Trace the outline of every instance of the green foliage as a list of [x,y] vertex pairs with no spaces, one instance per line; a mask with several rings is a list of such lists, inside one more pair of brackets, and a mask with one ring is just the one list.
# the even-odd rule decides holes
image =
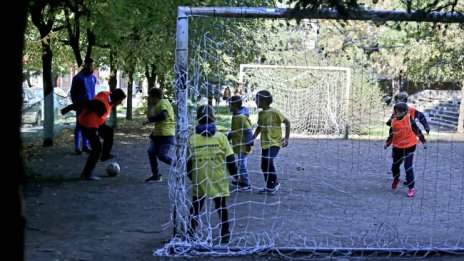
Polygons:
[[231,125],[232,114],[229,109],[228,107],[215,107],[216,123],[217,128],[219,131],[226,132],[230,131]]

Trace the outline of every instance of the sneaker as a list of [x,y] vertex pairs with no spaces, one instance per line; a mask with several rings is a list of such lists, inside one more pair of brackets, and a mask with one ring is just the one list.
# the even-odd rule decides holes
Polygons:
[[274,188],[268,189],[268,193],[271,195],[275,195],[276,193],[280,188],[280,184],[278,183],[276,184]]
[[258,193],[261,194],[265,194],[269,193],[269,189],[265,187],[261,189],[261,191],[260,189]]
[[234,177],[231,183],[234,185],[238,185],[239,183],[239,179]]
[[111,153],[107,155],[102,155],[100,159],[102,162],[106,161],[110,159],[112,159],[118,156],[115,154],[111,154]]
[[162,182],[162,180],[161,175],[157,175],[153,174],[153,175],[146,179],[145,178],[145,182],[150,183],[157,183]]
[[92,151],[89,147],[85,146],[82,148],[82,151],[88,153],[89,155]]
[[415,193],[414,188],[410,188],[407,193],[407,197],[414,197]]
[[92,181],[100,181],[101,179],[101,178],[93,174],[92,174],[88,176],[84,175],[81,175],[81,177],[83,180]]
[[247,191],[251,191],[252,189],[251,185],[248,184],[248,185],[239,186],[238,191],[242,191],[243,192]]
[[82,153],[82,152],[78,147],[77,149],[76,147],[75,152],[77,155],[81,155]]
[[392,183],[391,188],[393,189],[397,189],[398,184],[400,180],[399,178],[395,178]]

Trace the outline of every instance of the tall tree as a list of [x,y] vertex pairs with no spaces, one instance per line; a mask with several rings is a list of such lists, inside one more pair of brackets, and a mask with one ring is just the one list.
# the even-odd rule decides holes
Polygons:
[[43,82],[45,109],[45,119],[43,129],[44,138],[43,143],[44,146],[53,146],[54,126],[54,110],[53,87],[52,64],[53,54],[51,46],[53,30],[53,28],[61,2],[52,0],[50,1],[29,1],[29,11],[33,23],[40,33],[42,53],[41,57],[42,63]]

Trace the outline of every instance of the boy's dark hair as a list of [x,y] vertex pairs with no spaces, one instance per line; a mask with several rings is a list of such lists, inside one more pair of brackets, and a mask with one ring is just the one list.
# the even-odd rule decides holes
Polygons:
[[204,124],[211,123],[215,122],[215,115],[213,107],[209,105],[203,105],[197,108],[197,119],[199,124]]
[[242,105],[242,98],[240,96],[236,95],[232,96],[229,100],[230,105],[231,104],[235,104],[239,106],[240,108]]
[[163,93],[162,89],[158,88],[153,88],[149,90],[148,95],[151,97],[155,97],[159,99],[162,99]]
[[118,89],[113,90],[110,94],[111,99],[113,102],[122,100],[126,98],[126,95],[123,90],[118,88]]
[[401,103],[399,102],[407,103],[408,101],[408,96],[409,96],[407,92],[399,92],[401,93],[397,93],[394,97],[395,104],[396,103]]
[[394,105],[394,110],[399,112],[403,112],[403,113],[408,111],[408,107],[406,103],[402,102],[400,102]]
[[92,58],[88,57],[86,57],[84,61],[85,64],[89,64],[94,62],[94,60]]
[[255,95],[259,96],[259,98],[260,100],[268,103],[269,104],[270,104],[274,101],[273,100],[272,96],[270,92],[266,90],[262,90],[260,91]]

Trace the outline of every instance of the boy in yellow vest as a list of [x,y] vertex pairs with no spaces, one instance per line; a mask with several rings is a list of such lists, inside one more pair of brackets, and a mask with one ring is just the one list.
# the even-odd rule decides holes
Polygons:
[[240,96],[232,96],[229,100],[229,106],[230,110],[233,114],[231,122],[231,130],[228,135],[228,139],[231,141],[233,150],[237,157],[238,169],[239,175],[233,179],[232,184],[238,186],[238,191],[250,191],[251,187],[249,179],[249,175],[247,165],[248,154],[251,153],[251,146],[253,145],[252,134],[252,126],[249,117],[249,111],[246,107],[242,107],[242,100]]
[[227,139],[226,135],[216,130],[214,109],[209,105],[202,105],[197,110],[197,116],[198,124],[195,128],[195,133],[190,136],[188,140],[188,151],[187,170],[188,176],[192,183],[192,206],[190,210],[190,220],[189,235],[193,235],[198,224],[198,217],[206,199],[212,199],[221,221],[220,228],[220,243],[229,243],[230,236],[226,198],[230,196],[229,185],[229,178],[224,165],[226,165],[230,175],[234,176],[238,174],[233,151]]
[[[273,100],[270,91],[263,90],[256,93],[256,101],[258,108],[263,109],[259,112],[258,119],[258,125],[253,136],[253,140],[259,135],[261,134],[262,157],[261,160],[261,168],[263,172],[266,186],[258,193],[262,194],[266,194],[274,195],[280,189],[280,184],[277,179],[277,175],[273,160],[277,157],[281,147],[287,147],[290,133],[290,122],[279,110],[269,107]],[[281,124],[285,123],[285,135],[282,140],[282,129]]]
[[153,103],[153,115],[149,116],[147,123],[156,123],[150,136],[151,141],[149,146],[147,152],[149,158],[152,175],[145,180],[145,182],[161,182],[162,178],[158,168],[158,159],[171,166],[174,163],[175,159],[169,155],[169,151],[170,147],[176,144],[175,137],[175,119],[174,112],[169,100],[163,98],[163,93],[161,89],[157,88],[153,88],[149,90],[148,102]]

